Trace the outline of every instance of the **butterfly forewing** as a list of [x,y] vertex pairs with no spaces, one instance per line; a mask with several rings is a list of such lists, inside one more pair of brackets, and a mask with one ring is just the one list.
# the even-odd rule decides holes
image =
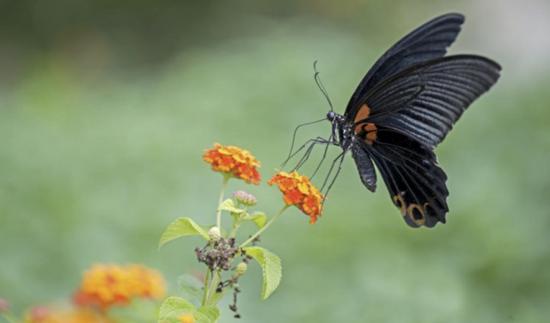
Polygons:
[[356,113],[362,102],[359,102],[368,90],[374,87],[383,80],[395,74],[416,64],[420,63],[444,56],[447,48],[453,43],[461,29],[464,20],[464,16],[460,14],[450,13],[435,18],[414,30],[404,37],[387,51],[372,67],[359,84],[352,96],[346,109],[345,115],[352,118]]
[[368,92],[364,100],[369,107],[371,122],[399,131],[429,147],[433,147],[441,142],[468,106],[483,93],[489,90],[499,77],[500,65],[486,58],[472,55],[458,55],[441,58],[412,67],[384,81],[377,87]]

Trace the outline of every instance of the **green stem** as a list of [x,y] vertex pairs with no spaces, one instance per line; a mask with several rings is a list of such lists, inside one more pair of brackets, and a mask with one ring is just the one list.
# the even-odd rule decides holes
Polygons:
[[224,174],[222,186],[220,194],[217,208],[216,219],[216,224],[220,231],[221,233],[221,210],[219,207],[223,201],[224,199],[224,195],[227,184],[230,178],[231,177],[225,174]]
[[221,275],[219,270],[217,270],[213,275],[212,279],[209,290],[210,289],[208,298],[206,302],[206,305],[214,305],[212,304],[211,304],[213,296],[215,295],[218,285],[221,281]]
[[201,306],[205,306],[208,299],[209,284],[210,276],[210,271],[211,270],[207,269],[205,277],[204,286],[204,291],[202,299]]
[[[231,238],[235,238],[238,230],[242,223],[243,214],[239,214],[236,216],[234,216],[234,221],[232,226],[232,230],[229,235],[228,237]],[[245,210],[244,214],[249,214],[247,213],[247,209],[245,206],[244,210]],[[240,203],[236,206],[241,207]]]
[[279,217],[289,206],[290,205],[286,205],[275,215],[260,229],[253,235],[247,240],[240,245],[239,248],[243,248],[254,240],[262,233]]
[[233,225],[233,228],[231,232],[228,237],[231,238],[235,238],[236,236],[237,231],[241,224],[239,220],[238,222]]

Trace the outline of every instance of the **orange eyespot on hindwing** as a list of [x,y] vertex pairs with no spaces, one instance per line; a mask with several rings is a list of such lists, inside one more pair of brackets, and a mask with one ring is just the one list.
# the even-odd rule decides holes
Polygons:
[[410,204],[407,208],[407,216],[415,223],[419,226],[423,225],[425,222],[425,211],[423,206],[416,204]]
[[400,210],[402,215],[405,216],[406,212],[406,207],[405,202],[403,198],[402,193],[400,194],[398,194],[393,197],[393,200],[395,204]]

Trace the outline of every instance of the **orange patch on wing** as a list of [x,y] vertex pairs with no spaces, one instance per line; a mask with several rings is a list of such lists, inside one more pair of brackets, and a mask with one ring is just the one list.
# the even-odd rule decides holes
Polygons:
[[365,133],[365,140],[367,144],[372,145],[377,138],[377,126],[373,123],[365,123],[366,120],[369,116],[371,110],[365,102],[359,109],[354,119],[355,127],[354,131],[356,135],[360,136],[362,137]]
[[[359,109],[355,117],[354,122],[355,123],[357,123],[364,120],[368,118],[370,114],[370,109],[367,104],[363,104]],[[356,134],[360,132],[361,130],[361,125],[357,125],[355,129],[355,132]]]
[[377,128],[375,124],[373,123],[368,123],[362,128],[364,129],[366,133],[366,137],[365,139],[367,143],[367,144],[372,145],[377,138]]

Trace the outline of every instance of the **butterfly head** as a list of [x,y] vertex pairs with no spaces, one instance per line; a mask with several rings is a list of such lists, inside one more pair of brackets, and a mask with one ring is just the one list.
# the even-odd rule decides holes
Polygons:
[[326,118],[331,124],[340,126],[345,123],[345,117],[342,115],[338,114],[331,110],[326,114]]

